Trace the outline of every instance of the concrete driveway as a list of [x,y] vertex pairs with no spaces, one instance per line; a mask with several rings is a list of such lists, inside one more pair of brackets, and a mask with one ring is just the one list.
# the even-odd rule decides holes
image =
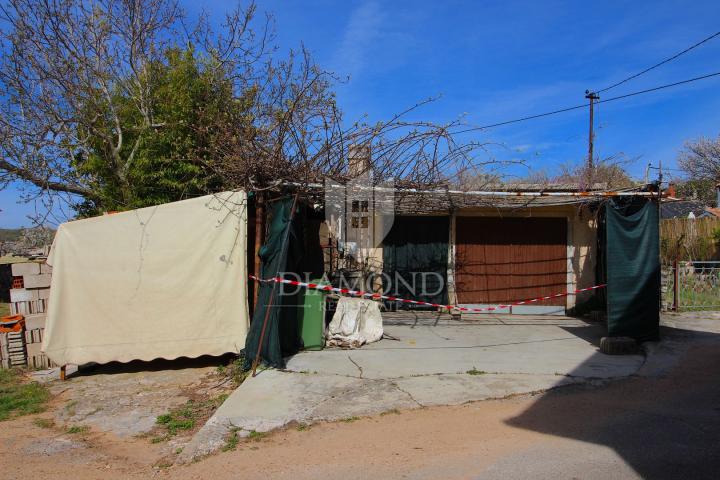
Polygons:
[[250,378],[228,398],[183,452],[180,461],[187,461],[221,447],[230,428],[235,429],[242,436],[254,431],[268,431],[294,422],[307,423],[324,420],[352,420],[356,417],[434,405],[450,405],[540,391],[575,383],[596,383],[637,374],[645,362],[645,355],[608,356],[598,352],[597,346],[605,331],[605,326],[567,317],[549,316],[501,316],[479,315],[452,321],[450,316],[424,312],[401,312],[383,314],[385,333],[390,337],[355,350],[330,349],[312,352],[302,352],[288,359],[286,371],[264,370],[254,378]]
[[633,373],[643,360],[642,356],[621,357],[597,354],[596,347],[606,327],[566,317],[483,317],[478,315],[472,318],[464,317],[463,321],[454,321],[448,316],[408,312],[384,314],[384,326],[385,334],[398,340],[387,338],[356,350],[329,349],[317,352],[302,352],[287,360],[287,371],[338,375],[369,379],[393,379],[424,376],[464,374],[472,368],[490,374],[572,375],[588,378],[604,378],[622,376]]

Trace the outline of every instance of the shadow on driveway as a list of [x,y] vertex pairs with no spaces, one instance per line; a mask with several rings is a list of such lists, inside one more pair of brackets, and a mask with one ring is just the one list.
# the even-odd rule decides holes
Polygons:
[[[693,343],[676,366],[659,378],[643,377],[616,381],[601,389],[589,390],[583,387],[573,387],[545,393],[522,414],[507,421],[509,425],[546,434],[573,439],[610,448],[642,478],[720,478],[720,335],[672,328],[663,328],[663,339],[691,338]],[[561,453],[548,447],[547,451],[536,453],[534,460],[518,458],[504,465],[501,472],[515,479],[514,469],[524,462],[533,461],[536,465],[525,465],[522,471],[536,477],[547,477],[551,470],[564,464],[573,465],[573,452],[563,458]],[[561,470],[582,478],[598,476],[588,456],[586,475],[582,472]],[[616,478],[620,473],[611,468],[606,471],[606,478]]]

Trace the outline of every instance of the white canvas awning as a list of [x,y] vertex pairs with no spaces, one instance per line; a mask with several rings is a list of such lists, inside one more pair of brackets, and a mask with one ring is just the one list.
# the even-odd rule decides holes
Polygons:
[[238,352],[243,348],[248,327],[246,245],[247,217],[247,195],[243,192],[226,192],[218,194],[120,213],[65,223],[58,230],[47,262],[54,266],[43,350],[52,361],[60,365],[96,362],[166,359]]

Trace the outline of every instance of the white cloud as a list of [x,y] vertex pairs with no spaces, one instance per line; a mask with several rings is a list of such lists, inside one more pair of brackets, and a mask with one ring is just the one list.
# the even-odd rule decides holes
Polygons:
[[356,75],[364,68],[368,61],[369,51],[373,45],[382,37],[382,32],[385,15],[377,2],[367,2],[352,11],[343,36],[332,63],[338,74],[345,74]]

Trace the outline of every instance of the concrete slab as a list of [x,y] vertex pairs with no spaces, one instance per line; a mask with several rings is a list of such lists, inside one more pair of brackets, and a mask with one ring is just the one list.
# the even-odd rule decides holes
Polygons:
[[248,378],[219,408],[212,417],[185,447],[177,459],[178,463],[185,463],[212,452],[222,447],[229,432],[233,430],[243,437],[249,435],[251,431],[265,432],[282,427],[292,422],[303,423],[325,420],[340,420],[380,413],[395,408],[409,409],[420,407],[408,395],[388,380],[368,380],[346,376],[291,372],[274,370],[264,370],[255,377]]
[[461,374],[459,375],[440,375],[404,378],[395,381],[397,387],[408,394],[417,404],[422,406],[457,405],[473,401],[501,398],[513,395],[542,391],[562,386],[583,382],[581,378],[565,377],[554,375],[527,375],[487,374],[475,375]]
[[643,355],[625,356],[610,356],[599,354],[590,339],[599,339],[604,333],[604,327],[590,324],[569,327],[543,324],[501,325],[476,323],[472,324],[422,325],[387,325],[385,332],[400,340],[396,341],[385,339],[357,350],[325,350],[318,352],[304,352],[288,359],[287,370],[313,372],[376,379],[399,378],[421,375],[454,374],[463,373],[474,368],[491,373],[569,375],[593,378],[609,378],[633,374],[644,361]]
[[294,422],[307,423],[324,420],[336,420],[376,414],[396,409],[407,409],[435,405],[450,405],[545,390],[574,383],[602,381],[636,374],[646,361],[644,355],[610,356],[598,352],[596,346],[605,331],[603,326],[565,317],[523,317],[483,316],[479,319],[452,320],[450,316],[419,312],[388,314],[384,320],[386,333],[398,340],[385,339],[357,350],[332,349],[300,353],[287,360],[287,371],[267,370],[248,380],[235,391],[186,447],[178,461],[186,462],[221,447],[231,428],[246,436],[251,431],[268,431]]

